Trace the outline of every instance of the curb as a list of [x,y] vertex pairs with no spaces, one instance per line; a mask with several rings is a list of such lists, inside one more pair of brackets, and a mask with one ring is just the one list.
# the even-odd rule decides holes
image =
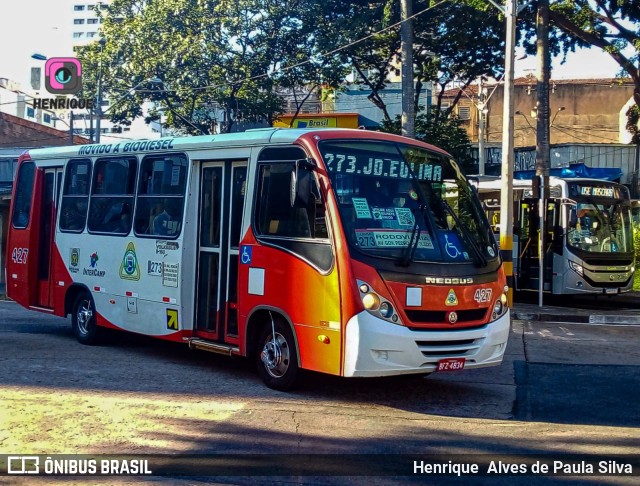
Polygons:
[[513,318],[519,320],[531,320],[535,321],[558,322],[583,323],[590,323],[590,315],[577,315],[557,314],[545,312],[519,311],[513,311]]
[[640,315],[620,315],[598,314],[573,315],[548,313],[542,312],[520,311],[513,311],[513,319],[522,320],[548,322],[575,323],[581,323],[597,325],[640,325]]

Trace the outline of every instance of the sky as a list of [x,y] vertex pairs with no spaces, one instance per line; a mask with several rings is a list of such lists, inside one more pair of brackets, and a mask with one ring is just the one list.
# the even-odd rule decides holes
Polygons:
[[[31,67],[39,66],[39,62],[32,59],[31,55],[36,52],[43,54],[48,57],[70,55],[63,46],[68,46],[68,39],[71,34],[72,4],[93,3],[88,0],[27,0],[9,1],[5,0],[0,3],[0,78],[8,78],[27,86]],[[570,54],[566,63],[561,65],[558,58],[552,61],[552,79],[579,79],[615,77],[619,70],[616,63],[607,55],[598,49],[583,49],[574,54]],[[515,61],[516,78],[531,73],[535,75],[537,66],[535,56],[530,56]]]
[[[68,38],[71,19],[70,7],[74,0],[26,0],[8,1],[0,1],[0,78],[7,78],[24,84],[28,84],[31,67],[45,64],[32,59],[31,55],[36,52],[52,57],[68,54],[62,47]],[[84,0],[76,0],[76,3],[84,3]]]

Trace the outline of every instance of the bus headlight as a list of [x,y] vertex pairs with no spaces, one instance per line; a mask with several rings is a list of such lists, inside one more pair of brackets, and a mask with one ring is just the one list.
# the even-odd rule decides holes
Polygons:
[[496,316],[497,317],[501,315],[504,307],[501,301],[502,300],[497,300],[494,305],[493,312]]
[[403,325],[402,321],[396,312],[391,302],[380,296],[368,283],[357,280],[357,284],[361,299],[364,307],[368,312],[374,316],[396,324]]
[[491,320],[494,321],[496,320],[506,313],[508,309],[508,300],[507,296],[504,292],[497,301],[496,300],[492,309]]
[[379,311],[382,316],[386,318],[390,318],[393,315],[394,311],[393,307],[390,303],[386,302],[383,302],[380,306]]
[[580,264],[569,260],[568,262],[571,269],[577,273],[578,275],[583,276],[583,266]]
[[378,295],[372,292],[368,292],[362,297],[362,301],[365,309],[370,310],[376,310],[380,308],[380,299]]

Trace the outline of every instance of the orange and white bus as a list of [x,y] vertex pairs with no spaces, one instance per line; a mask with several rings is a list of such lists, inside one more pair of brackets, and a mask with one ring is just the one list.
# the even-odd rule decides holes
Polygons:
[[284,390],[296,385],[302,368],[350,378],[429,373],[501,364],[510,329],[506,283],[496,242],[475,192],[450,156],[434,146],[397,136],[360,130],[261,129],[241,133],[28,150],[20,159],[14,188],[8,238],[7,295],[26,308],[61,316],[71,315],[73,331],[80,343],[95,344],[106,327],[187,343],[192,348],[253,358],[266,385]]

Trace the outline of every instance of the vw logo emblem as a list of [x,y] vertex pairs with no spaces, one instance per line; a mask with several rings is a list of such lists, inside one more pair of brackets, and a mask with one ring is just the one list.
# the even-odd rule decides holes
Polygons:
[[458,318],[457,313],[455,312],[450,312],[448,315],[448,320],[450,324],[453,324],[457,322]]

